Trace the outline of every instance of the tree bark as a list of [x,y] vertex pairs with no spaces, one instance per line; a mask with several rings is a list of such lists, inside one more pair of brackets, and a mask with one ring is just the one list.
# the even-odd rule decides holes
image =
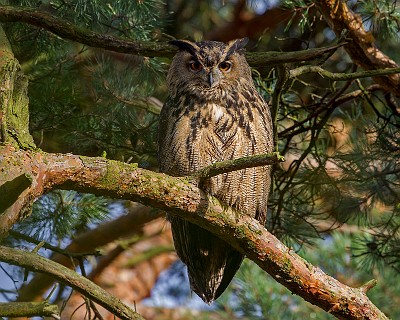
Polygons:
[[55,315],[59,317],[59,310],[57,305],[50,304],[46,301],[42,302],[18,302],[4,303],[0,303],[0,315],[7,317],[29,317],[40,316],[45,317],[43,316],[51,317]]

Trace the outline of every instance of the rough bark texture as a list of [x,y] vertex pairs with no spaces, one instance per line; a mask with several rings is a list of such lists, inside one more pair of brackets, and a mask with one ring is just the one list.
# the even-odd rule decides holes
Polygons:
[[0,28],[0,113],[0,143],[6,143],[15,145],[22,148],[30,148],[34,147],[33,140],[29,133],[28,127],[29,117],[27,92],[28,82],[27,78],[22,73],[18,62],[14,57],[9,42],[2,28]]
[[55,316],[59,316],[59,309],[57,305],[52,305],[45,301],[43,302],[18,302],[4,303],[0,303],[0,315],[7,317],[23,317],[46,316],[50,317]]
[[[375,40],[372,34],[366,31],[363,25],[362,18],[349,9],[345,1],[341,0],[325,0],[323,1],[314,1],[317,7],[327,22],[338,37],[342,36],[345,31],[346,39],[350,39],[345,47],[352,60],[359,66],[367,70],[374,69],[397,68],[400,66],[381,51],[374,44]],[[381,77],[376,77],[375,81],[380,84],[395,95],[400,97],[400,74]]]

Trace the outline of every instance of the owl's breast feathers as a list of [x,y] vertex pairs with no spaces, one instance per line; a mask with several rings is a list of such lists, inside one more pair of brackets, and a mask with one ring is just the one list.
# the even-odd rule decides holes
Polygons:
[[[191,92],[180,92],[177,96],[169,98],[162,112],[160,126],[160,139],[164,141],[160,144],[161,170],[172,175],[185,175],[190,174],[205,166],[220,161],[271,152],[273,148],[271,119],[268,107],[253,86],[239,83],[245,90],[216,91],[199,96]],[[207,191],[229,205],[234,206],[245,214],[258,218],[261,222],[265,222],[266,212],[266,200],[268,196],[270,166],[255,168],[249,168],[217,176],[212,178]]]

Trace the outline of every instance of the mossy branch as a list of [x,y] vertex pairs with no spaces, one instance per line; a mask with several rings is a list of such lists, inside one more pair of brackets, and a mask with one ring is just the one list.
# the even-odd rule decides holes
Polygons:
[[34,253],[15,249],[3,246],[0,246],[0,261],[15,265],[37,272],[45,273],[56,279],[60,282],[71,287],[82,294],[89,299],[97,303],[118,317],[125,320],[142,320],[143,318],[138,314],[132,310],[118,299],[86,278],[71,270],[59,264]]
[[10,45],[2,27],[0,25],[0,115],[0,143],[10,144],[24,149],[34,148],[34,144],[33,139],[29,133],[29,116],[27,90],[28,86],[28,79],[23,75],[19,63],[14,56]]
[[59,310],[57,305],[48,304],[47,300],[42,302],[20,302],[0,303],[0,316],[9,317],[33,317],[37,316],[48,317],[54,317],[59,318]]
[[[198,187],[198,181],[185,177],[173,177],[139,168],[135,165],[101,158],[80,157],[75,155],[49,154],[41,152],[39,156],[31,151],[24,151],[29,154],[31,175],[36,177],[36,184],[42,183],[40,193],[56,188],[62,188],[140,202],[146,205],[161,209],[194,223],[222,238],[253,261],[291,291],[339,318],[354,319],[387,319],[383,313],[376,308],[361,289],[346,286],[305,261],[284,245],[256,220],[220,203],[216,198],[208,196]],[[19,253],[20,260],[12,262],[35,271],[46,272],[36,265],[37,259],[45,259],[35,254],[33,260],[28,259],[34,254],[27,252]],[[54,275],[53,268],[48,272],[61,282],[65,281],[63,274],[70,276],[70,270],[63,267],[61,272]],[[8,248],[0,248],[12,254],[7,260],[16,259],[17,253]],[[96,302],[107,298],[98,295],[88,297]],[[68,282],[73,288],[83,290],[74,282]],[[15,153],[10,155],[16,162]],[[81,285],[83,280],[79,280]]]
[[[149,42],[133,41],[105,34],[101,34],[79,27],[68,21],[37,9],[24,7],[4,6],[0,6],[0,22],[23,22],[49,31],[64,39],[73,41],[93,47],[104,49],[117,52],[152,57],[171,57],[176,53],[177,48],[165,42]],[[343,44],[323,48],[319,48],[293,52],[261,52],[257,53],[247,52],[246,57],[250,65],[254,66],[267,65],[273,65],[286,63],[307,61],[319,58],[329,52],[335,50]]]

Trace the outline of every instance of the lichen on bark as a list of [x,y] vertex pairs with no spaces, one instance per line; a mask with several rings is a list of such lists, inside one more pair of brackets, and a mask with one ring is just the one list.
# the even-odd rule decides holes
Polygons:
[[29,132],[29,115],[28,104],[29,102],[27,93],[28,83],[27,77],[23,75],[19,63],[15,58],[12,52],[10,44],[3,29],[0,26],[0,144],[10,144],[16,147],[24,149],[33,149],[35,146],[33,139]]

